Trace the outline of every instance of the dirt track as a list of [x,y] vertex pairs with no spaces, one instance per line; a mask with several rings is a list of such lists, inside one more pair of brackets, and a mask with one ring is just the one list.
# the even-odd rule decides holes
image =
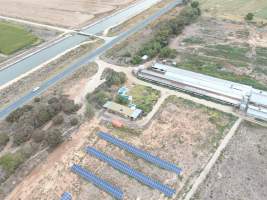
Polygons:
[[135,0],[121,0],[123,1],[115,0],[97,0],[99,1],[91,0],[70,0],[66,1],[62,0],[29,0],[25,1],[19,0],[0,0],[0,15],[3,15],[11,17],[20,18],[37,22],[55,25],[67,27],[76,27],[84,24],[98,15],[105,13],[110,12],[122,6],[126,6]]

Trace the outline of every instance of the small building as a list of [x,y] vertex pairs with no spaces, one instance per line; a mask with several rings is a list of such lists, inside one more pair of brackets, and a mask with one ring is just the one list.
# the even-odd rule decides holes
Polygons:
[[126,96],[129,90],[127,90],[129,89],[124,86],[120,88],[119,87],[118,94],[122,96]]
[[108,101],[103,107],[109,111],[110,112],[121,115],[122,116],[128,118],[132,120],[136,120],[137,118],[141,116],[142,112],[142,110],[138,109],[132,109],[126,106],[110,101]]

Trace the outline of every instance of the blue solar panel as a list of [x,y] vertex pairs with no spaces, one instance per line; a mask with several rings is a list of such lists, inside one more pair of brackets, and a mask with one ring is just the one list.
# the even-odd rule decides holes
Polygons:
[[175,172],[175,173],[180,174],[182,170],[182,169],[171,163],[160,159],[160,158],[157,157],[152,155],[149,153],[139,149],[129,144],[110,135],[106,133],[102,132],[98,132],[98,136],[103,139],[110,143],[111,143],[133,154],[144,159],[145,160],[154,164],[164,169]]
[[70,193],[66,192],[65,191],[62,195],[60,200],[72,200],[72,197]]
[[152,187],[150,188],[156,189],[164,193],[167,197],[171,197],[175,192],[176,191],[172,189],[165,185],[164,185],[157,181],[151,178],[146,176],[130,167],[124,163],[118,160],[116,160],[105,154],[93,148],[89,147],[87,147],[86,150],[87,153],[100,159],[101,160],[106,162],[113,167],[118,170],[134,178],[140,182],[146,185]]
[[75,165],[72,166],[71,169],[73,172],[78,174],[86,180],[92,183],[101,189],[102,189],[113,196],[114,197],[119,200],[123,199],[123,193],[119,188],[115,187],[109,183],[100,178],[96,176],[91,172],[89,170],[85,169],[80,166],[75,164]]

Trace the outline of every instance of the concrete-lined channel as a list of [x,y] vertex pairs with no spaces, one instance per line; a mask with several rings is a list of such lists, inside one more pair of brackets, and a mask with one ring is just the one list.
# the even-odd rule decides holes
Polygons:
[[[46,48],[39,51],[13,64],[0,71],[0,87],[15,79],[24,74],[44,63],[50,60],[68,50],[80,44],[89,38],[85,35],[81,35],[76,33],[63,39],[51,45]],[[144,0],[140,1],[133,5],[99,21],[83,29],[82,32],[90,35],[94,35],[102,32],[106,29],[113,26],[120,24],[138,14],[149,8],[162,0]]]
[[139,23],[135,26],[127,31],[122,33],[115,38],[111,40],[106,42],[105,44],[91,52],[82,57],[68,66],[68,68],[41,84],[39,89],[36,91],[31,91],[16,101],[12,103],[8,106],[0,110],[0,118],[4,118],[6,116],[11,112],[16,109],[22,106],[28,102],[35,97],[39,95],[45,91],[59,81],[70,75],[75,72],[78,68],[84,65],[89,63],[102,54],[107,50],[111,48],[118,43],[133,34],[139,31],[145,27],[153,21],[174,8],[178,5],[182,3],[182,0],[175,0],[169,4],[165,7],[163,8],[153,15]]

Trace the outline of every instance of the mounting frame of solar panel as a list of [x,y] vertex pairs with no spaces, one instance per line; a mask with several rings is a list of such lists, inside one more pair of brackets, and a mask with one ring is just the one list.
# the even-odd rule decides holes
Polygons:
[[162,192],[168,197],[172,197],[172,196],[175,192],[175,190],[170,188],[167,186],[153,179],[130,167],[126,164],[118,160],[116,160],[109,156],[91,147],[87,147],[86,150],[86,152],[90,155],[94,156],[101,160],[106,162],[114,168],[134,178],[140,182],[154,189],[156,189]]
[[92,183],[99,188],[105,191],[111,195],[115,198],[119,200],[122,200],[123,198],[123,193],[120,189],[116,187],[104,180],[98,177],[88,170],[81,167],[80,165],[74,164],[71,168],[72,171],[77,174],[84,178],[86,180]]
[[181,173],[182,169],[169,162],[163,160],[157,157],[152,155],[149,153],[135,147],[115,137],[111,136],[111,135],[100,131],[100,132],[97,133],[100,138],[108,142],[125,150],[145,160],[162,168],[167,170],[172,171],[179,175]]

